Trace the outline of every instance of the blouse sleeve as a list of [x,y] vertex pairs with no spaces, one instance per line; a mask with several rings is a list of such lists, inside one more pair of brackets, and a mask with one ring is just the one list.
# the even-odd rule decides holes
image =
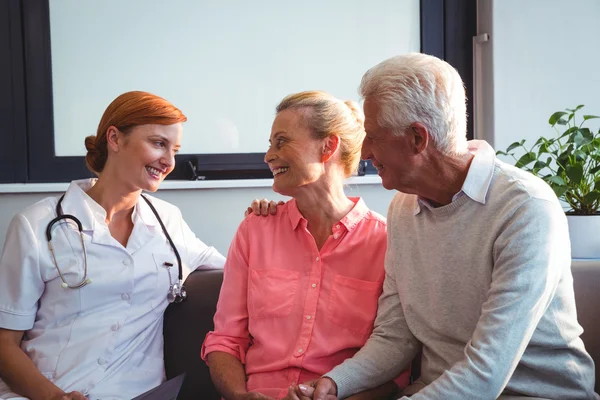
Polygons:
[[224,270],[224,278],[214,319],[214,331],[208,333],[203,344],[201,355],[206,362],[206,357],[210,352],[219,351],[229,353],[245,364],[245,358],[250,342],[250,338],[248,330],[248,317],[247,298],[249,249],[247,227],[248,221],[252,218],[246,218],[239,227],[230,248]]

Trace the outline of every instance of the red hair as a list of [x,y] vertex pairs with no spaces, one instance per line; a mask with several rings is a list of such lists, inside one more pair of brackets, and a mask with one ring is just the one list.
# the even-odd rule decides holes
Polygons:
[[87,150],[86,163],[88,169],[97,174],[103,171],[108,155],[106,134],[109,127],[113,126],[123,133],[127,134],[136,126],[149,124],[170,125],[187,121],[187,117],[176,107],[168,101],[151,93],[140,91],[133,91],[122,94],[112,101],[105,111],[99,123],[96,136],[86,136],[85,145]]

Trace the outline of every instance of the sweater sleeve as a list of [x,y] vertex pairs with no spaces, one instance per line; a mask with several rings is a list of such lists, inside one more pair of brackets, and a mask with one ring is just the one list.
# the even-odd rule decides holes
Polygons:
[[503,391],[519,362],[539,322],[552,300],[565,268],[570,268],[570,248],[566,218],[558,203],[531,197],[507,220],[494,245],[492,280],[487,299],[482,306],[481,315],[471,338],[464,350],[464,357],[438,378],[418,393],[411,396],[411,400],[437,399],[442,398],[449,400],[470,398],[487,399],[496,399]]
[[[394,379],[404,370],[408,368],[419,349],[419,343],[410,331],[406,323],[401,305],[396,282],[396,274],[392,267],[394,265],[389,258],[393,256],[389,249],[393,248],[392,237],[388,236],[388,248],[385,264],[386,274],[383,285],[383,292],[379,299],[377,316],[374,325],[374,330],[365,344],[352,358],[346,360],[325,375],[334,380],[338,388],[338,398],[342,399],[348,396],[380,385]],[[392,220],[388,219],[388,235],[393,231],[390,225]],[[394,202],[392,202],[387,215],[391,215]]]

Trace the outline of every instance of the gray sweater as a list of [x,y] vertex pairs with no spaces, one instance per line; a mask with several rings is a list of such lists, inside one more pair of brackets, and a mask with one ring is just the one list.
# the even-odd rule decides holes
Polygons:
[[390,381],[409,365],[422,346],[422,379],[427,386],[410,399],[495,399],[501,394],[517,394],[555,399],[594,399],[594,365],[580,338],[582,330],[577,321],[571,270],[570,245],[566,218],[556,197],[548,185],[531,175],[496,159],[490,145],[480,143],[462,190],[449,205],[435,208],[415,196],[398,193],[390,205],[388,216],[388,249],[386,255],[386,275],[374,331],[364,347],[353,357],[326,374],[336,382],[340,398]]

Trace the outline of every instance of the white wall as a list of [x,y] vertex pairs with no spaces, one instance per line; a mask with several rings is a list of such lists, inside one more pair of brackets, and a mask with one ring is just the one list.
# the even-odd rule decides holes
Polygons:
[[[221,253],[226,254],[231,240],[242,218],[246,208],[254,198],[283,199],[268,188],[261,188],[203,189],[199,190],[158,190],[156,196],[177,205],[181,210],[186,221],[199,238],[206,243],[215,246]],[[7,228],[14,214],[45,197],[62,193],[22,193],[18,194],[0,194],[0,243],[4,243]],[[347,185],[346,194],[350,196],[359,196],[363,197],[369,208],[385,216],[387,212],[387,208],[395,192],[386,190],[379,184],[363,184],[359,185]]]
[[[478,34],[489,33],[490,41],[476,46],[475,57],[477,125],[475,135],[490,142],[498,150],[502,150],[515,141],[526,138],[531,146],[540,135],[553,135],[555,131],[548,124],[549,116],[554,112],[584,104],[583,114],[600,115],[600,0],[478,0]],[[588,126],[598,128],[599,122],[595,121]]]

